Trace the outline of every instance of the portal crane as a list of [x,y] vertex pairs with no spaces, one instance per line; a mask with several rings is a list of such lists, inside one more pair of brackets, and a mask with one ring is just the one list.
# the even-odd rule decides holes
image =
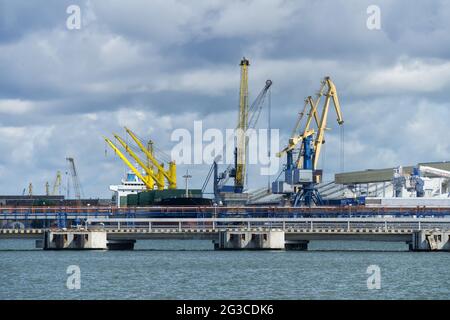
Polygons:
[[[230,165],[225,171],[219,174],[217,171],[218,167],[217,162],[211,167],[211,171],[214,167],[216,171],[214,176],[218,178],[214,180],[215,186],[214,188],[216,196],[216,198],[220,188],[225,185],[229,178],[234,178],[234,193],[241,193],[246,183],[245,178],[249,138],[248,135],[248,130],[256,127],[258,121],[267,95],[272,85],[272,80],[266,80],[265,85],[251,105],[248,108],[247,98],[248,100],[248,85],[247,81],[242,81],[248,78],[247,70],[248,62],[245,58],[241,61],[241,85],[240,96],[241,94],[240,115],[238,125],[236,128],[236,136],[235,159],[234,167]],[[247,110],[242,117],[241,111],[242,109]],[[208,183],[210,175],[205,182]],[[247,91],[247,95],[244,99],[245,93]]]
[[54,182],[51,195],[56,195],[60,193],[60,188],[62,179],[61,176],[61,172],[59,171],[57,171],[56,177]]
[[[303,110],[299,115],[295,127],[286,147],[277,154],[280,158],[285,152],[287,155],[287,161],[285,171],[285,180],[288,184],[301,187],[295,191],[294,202],[294,206],[301,204],[308,206],[314,204],[318,205],[323,202],[315,185],[319,182],[317,176],[316,171],[323,143],[325,143],[325,131],[326,129],[330,103],[332,100],[337,117],[337,122],[341,126],[344,122],[336,88],[330,77],[325,77],[322,82],[315,101],[310,96],[305,100],[305,104]],[[304,113],[309,108],[308,118],[301,134],[297,133]],[[293,151],[300,143],[300,149],[297,161],[293,164]],[[319,118],[318,108],[322,96],[326,98]],[[315,131],[311,126],[312,119],[314,119],[317,127]]]
[[232,188],[235,193],[242,193],[245,186],[246,167],[248,148],[248,130],[255,128],[260,116],[264,102],[272,85],[272,80],[266,80],[264,87],[250,106],[248,102],[248,68],[250,64],[248,60],[244,57],[240,63],[241,73],[240,82],[239,105],[239,112],[238,123],[235,132],[235,136],[234,165],[229,165],[224,172],[218,173],[218,159],[223,155],[218,155],[211,166],[202,188],[204,192],[214,172],[214,193],[217,200],[222,187],[229,187],[225,185],[230,178],[234,178],[234,185]]
[[70,157],[67,157],[66,160],[68,161],[69,165],[69,169],[71,174],[72,182],[75,194],[75,199],[79,200],[78,201],[78,204],[81,205],[81,194],[82,190],[81,189],[81,185],[79,180],[78,175],[75,164],[74,159]]
[[[292,131],[291,136],[288,141],[288,145],[284,149],[277,153],[277,157],[282,157],[285,153],[286,155],[285,181],[292,184],[292,173],[295,167],[299,167],[300,157],[294,166],[293,153],[298,144],[302,142],[306,137],[311,135],[315,132],[310,129],[311,122],[313,117],[318,128],[319,124],[319,120],[317,112],[317,102],[319,101],[314,102],[311,96],[305,98],[303,110],[299,114],[297,118],[296,123]],[[307,120],[304,128],[302,132],[299,132],[301,122],[304,116],[307,109],[309,109]]]

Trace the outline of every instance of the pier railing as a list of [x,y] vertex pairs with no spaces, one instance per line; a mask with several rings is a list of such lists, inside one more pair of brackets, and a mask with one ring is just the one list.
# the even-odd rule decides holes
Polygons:
[[216,217],[225,218],[229,216],[278,218],[282,217],[286,218],[291,217],[356,217],[394,216],[399,217],[415,216],[420,217],[450,217],[450,208],[442,207],[397,207],[399,208],[385,207],[347,206],[337,207],[313,207],[309,208],[303,207],[298,208],[292,207],[262,207],[258,206],[248,207],[220,207],[216,206],[206,207],[130,207],[123,208],[113,207],[0,207],[0,219],[6,220],[10,219],[14,220],[27,219],[57,219],[63,216],[68,219],[98,217],[136,218],[143,217],[149,218],[158,217],[166,218],[185,216],[191,218],[211,218]]
[[196,230],[205,230],[214,231],[232,229],[263,229],[294,230],[298,229],[305,230],[359,230],[363,229],[384,231],[393,230],[414,230],[431,229],[450,230],[450,218],[200,218],[194,219],[190,218],[166,219],[124,218],[111,218],[107,219],[97,218],[90,218],[86,220],[85,226],[89,229],[113,229],[118,230],[122,229],[145,230],[151,231],[160,230],[177,230],[181,231]]

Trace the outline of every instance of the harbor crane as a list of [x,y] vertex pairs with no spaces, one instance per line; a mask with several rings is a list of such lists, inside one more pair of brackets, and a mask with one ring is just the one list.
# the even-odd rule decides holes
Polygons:
[[149,141],[146,148],[142,141],[129,129],[125,127],[127,134],[135,141],[141,152],[145,154],[147,162],[146,164],[133,150],[131,146],[127,143],[119,135],[114,134],[115,139],[117,140],[124,149],[136,162],[144,171],[145,175],[131,163],[115,144],[109,138],[103,137],[108,144],[122,160],[145,185],[148,190],[152,190],[156,188],[159,190],[164,190],[167,182],[167,189],[176,189],[177,186],[176,181],[176,165],[174,161],[169,161],[169,166],[168,170],[165,170],[164,163],[157,160],[153,151],[153,141]]
[[[321,176],[321,172],[317,170],[318,162],[325,139],[325,130],[327,130],[327,122],[330,104],[332,100],[337,117],[337,121],[340,126],[344,123],[339,100],[336,88],[330,77],[325,77],[322,81],[315,101],[310,95],[307,99],[306,97],[304,106],[298,117],[291,136],[286,147],[277,154],[278,158],[287,153],[287,157],[285,169],[285,183],[291,186],[286,193],[294,195],[293,202],[294,206],[302,205],[311,206],[312,204],[319,205],[323,203],[320,195],[315,185],[320,182]],[[278,180],[272,184],[273,193],[285,193],[284,190],[280,190]],[[300,125],[303,117],[309,108],[308,116],[303,130],[299,132]],[[293,160],[293,151],[299,147],[298,157],[295,164]],[[322,96],[325,96],[325,101],[320,114],[318,109]],[[316,129],[312,128],[311,125],[313,118],[316,125]]]
[[239,105],[239,111],[238,124],[235,131],[235,138],[234,165],[229,165],[226,170],[220,173],[218,171],[218,159],[223,158],[220,154],[214,161],[203,184],[202,190],[204,192],[212,175],[214,186],[213,188],[216,200],[220,191],[227,190],[230,188],[225,185],[230,178],[234,178],[233,192],[238,193],[242,193],[246,183],[246,168],[248,151],[249,133],[249,129],[254,129],[259,119],[265,100],[272,85],[272,80],[266,80],[264,87],[250,106],[248,102],[248,68],[250,64],[248,60],[244,57],[240,63],[241,73],[240,82]]
[[235,162],[235,170],[233,175],[235,180],[234,187],[236,193],[242,193],[245,183],[247,147],[247,141],[246,133],[248,126],[248,111],[249,107],[248,102],[248,68],[250,64],[248,60],[244,57],[240,62],[241,70],[239,104],[239,111],[238,126],[236,132]]
[[[154,188],[154,180],[153,175],[149,176],[144,176],[127,158],[113,142],[109,139],[105,137],[104,138],[104,139],[108,144],[115,152],[119,157],[133,172],[145,185],[148,190],[153,190]],[[146,174],[149,174],[148,170]]]
[[173,161],[169,161],[168,166],[169,166],[168,170],[165,170],[164,163],[160,163],[151,152],[147,149],[139,138],[129,129],[126,127],[124,128],[129,135],[135,142],[143,153],[144,153],[154,166],[154,167],[158,169],[158,174],[163,175],[167,181],[168,185],[168,189],[177,189],[176,167],[176,163]]
[[[236,139],[234,168],[230,165],[225,172],[220,175],[221,176],[229,178],[234,178],[234,193],[242,193],[246,183],[246,171],[248,151],[248,143],[249,139],[248,134],[248,129],[254,129],[259,119],[264,102],[268,92],[272,84],[272,80],[266,80],[265,85],[253,103],[249,107],[248,80],[248,69],[250,62],[244,57],[240,63],[241,73],[240,80],[239,103],[239,114],[235,137]],[[215,177],[219,176],[216,172]]]
[[60,189],[62,180],[61,173],[60,171],[57,171],[56,177],[52,188],[52,192],[51,195],[53,195],[53,196],[58,194],[59,196],[60,192]]
[[75,195],[75,199],[76,199],[79,205],[81,205],[81,200],[82,190],[77,171],[75,164],[74,158],[70,157],[67,157],[66,159],[68,163],[72,181],[72,183]]

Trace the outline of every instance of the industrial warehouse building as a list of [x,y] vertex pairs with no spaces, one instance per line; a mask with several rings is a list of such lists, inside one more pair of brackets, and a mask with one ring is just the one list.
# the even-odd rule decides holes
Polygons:
[[[393,177],[395,167],[380,169],[372,169],[335,174],[335,181],[323,182],[317,185],[319,192],[324,200],[349,199],[361,197],[378,198],[392,198],[394,194]],[[449,198],[450,190],[450,179],[445,177],[441,177],[428,173],[422,175],[427,181],[427,186],[425,198]],[[273,205],[283,204],[283,195],[277,194],[267,194],[261,189],[249,191],[250,204],[259,205],[264,205],[268,204]],[[416,166],[407,166],[402,167],[404,175],[411,175],[414,167],[425,166],[447,171],[450,172],[450,160],[443,162],[430,162],[420,163]],[[412,194],[404,193],[403,198],[414,197]]]

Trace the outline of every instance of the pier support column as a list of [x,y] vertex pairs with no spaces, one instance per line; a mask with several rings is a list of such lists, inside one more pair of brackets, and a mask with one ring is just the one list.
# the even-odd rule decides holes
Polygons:
[[218,241],[214,241],[214,246],[216,250],[283,250],[285,247],[285,235],[284,231],[273,230],[263,231],[227,231],[229,230],[219,232],[219,237]]
[[450,231],[432,230],[418,230],[413,233],[412,237],[412,241],[410,244],[410,251],[450,251]]
[[136,240],[134,239],[127,239],[107,240],[107,231],[69,230],[60,230],[56,231],[52,230],[46,230],[42,239],[36,241],[36,248],[41,248],[45,250],[125,250],[133,250]]
[[107,249],[107,231],[89,231],[71,230],[57,231],[47,230],[44,234],[44,239],[40,244],[44,250],[69,250],[102,249]]

